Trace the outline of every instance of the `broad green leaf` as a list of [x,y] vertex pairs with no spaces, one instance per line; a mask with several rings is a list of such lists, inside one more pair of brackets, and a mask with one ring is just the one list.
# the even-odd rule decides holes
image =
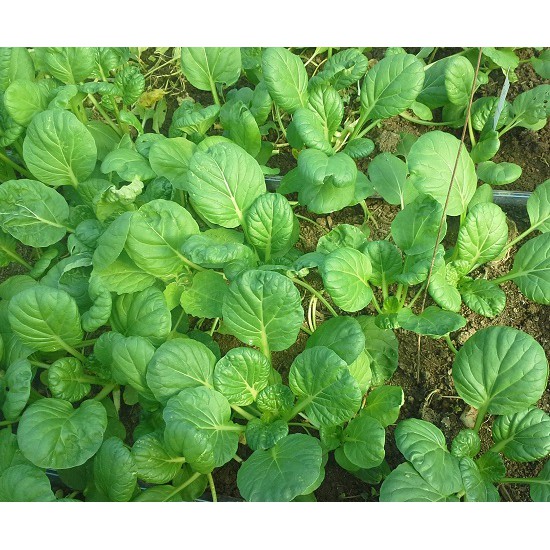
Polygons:
[[72,297],[66,292],[41,285],[36,285],[21,292],[11,299],[8,308],[8,317],[11,328],[21,341],[35,350],[46,351],[56,351],[80,344],[83,334],[80,324],[80,317],[76,303]]
[[73,357],[67,357],[56,360],[47,371],[48,386],[52,394],[56,398],[63,399],[72,402],[77,402],[84,398],[91,390],[91,385],[86,379],[82,363],[77,359]]
[[185,258],[179,251],[181,245],[185,239],[194,234],[199,234],[199,229],[197,223],[186,209],[174,202],[161,199],[148,202],[131,215],[125,248],[128,254],[138,267],[157,277],[169,277],[179,273],[186,267]]
[[445,71],[451,59],[447,58],[443,58],[431,64],[425,68],[425,77],[422,90],[417,97],[417,101],[433,109],[446,105],[448,102],[447,92],[445,86]]
[[129,337],[118,338],[113,342],[112,349],[112,375],[114,380],[118,383],[124,385],[129,385],[140,393],[151,394],[146,381],[147,366],[155,353],[155,349],[148,339],[138,336],[127,336]]
[[550,502],[550,461],[547,461],[545,465],[541,471],[536,478],[535,477],[536,482],[530,485],[530,493],[531,499],[535,502]]
[[337,90],[341,90],[349,87],[363,77],[368,68],[369,62],[366,56],[361,53],[360,50],[353,48],[348,48],[333,54],[322,67],[322,70],[310,79],[308,88],[313,89],[318,85],[324,83],[329,83]]
[[230,404],[241,406],[248,405],[255,401],[259,393],[268,385],[271,372],[271,366],[267,358],[257,350],[249,348],[233,348],[215,365],[213,377],[214,388],[225,396]]
[[111,437],[104,442],[94,458],[93,469],[93,488],[84,492],[89,500],[94,501],[129,502],[135,491],[137,483],[137,468],[130,450],[126,448],[122,440],[116,437]]
[[330,86],[320,86],[310,91],[308,99],[308,108],[312,111],[316,113],[321,121],[325,138],[329,143],[340,125],[344,114],[344,105],[342,100],[336,89]]
[[71,185],[75,187],[90,176],[95,166],[97,157],[97,150],[94,138],[84,124],[80,122],[74,114],[64,110],[55,109],[42,112],[35,116],[29,126],[23,145],[23,154],[26,165],[35,177],[41,181],[54,187],[62,185]]
[[294,404],[294,396],[289,387],[281,384],[273,384],[268,386],[258,394],[256,403],[259,410],[264,413],[269,413],[274,416],[278,416],[290,412]]
[[0,475],[10,467],[23,464],[30,465],[29,461],[24,457],[18,447],[16,434],[13,434],[10,427],[0,430]]
[[222,316],[222,306],[224,297],[228,292],[229,288],[223,277],[219,274],[213,271],[202,271],[195,274],[192,281],[192,286],[182,292],[180,300],[181,305],[185,312],[196,317],[216,318]]
[[513,163],[503,162],[497,164],[491,161],[487,161],[479,164],[476,171],[479,179],[491,185],[503,185],[511,183],[517,180],[522,175],[522,168],[518,165]]
[[63,238],[66,234],[69,211],[68,205],[63,196],[38,181],[24,179],[7,181],[0,186],[0,223],[3,230],[9,233],[24,244],[34,247],[44,247],[54,244]]
[[283,419],[278,419],[271,422],[267,422],[258,418],[253,418],[247,425],[245,435],[247,444],[253,451],[260,450],[266,450],[272,447],[280,440],[288,435],[288,424]]
[[14,80],[4,93],[4,103],[7,110],[12,119],[18,124],[24,126],[28,125],[36,114],[46,109],[48,97],[39,84],[28,80]]
[[359,250],[367,241],[367,234],[360,228],[356,226],[348,224],[339,224],[328,233],[320,237],[317,244],[317,252],[324,254],[329,254],[334,251],[345,247],[357,249]]
[[173,479],[181,468],[183,461],[181,457],[174,456],[167,451],[162,436],[157,432],[153,432],[145,435],[138,439],[132,447],[131,452],[136,468],[138,478],[148,483],[162,484],[167,483]]
[[[237,450],[240,428],[237,424],[230,421],[231,411],[230,405],[226,398],[218,392],[206,387],[195,387],[186,389],[169,399],[163,413],[166,426],[165,438],[172,438],[172,442],[168,445],[175,450],[174,442],[177,441],[178,424],[188,424],[198,432],[200,436],[205,437],[204,443],[206,447],[211,446],[214,459],[214,466],[221,466],[231,460]],[[182,455],[187,457],[184,446]]]
[[220,109],[220,120],[223,127],[226,131],[226,135],[235,143],[242,148],[253,157],[257,157],[260,152],[262,144],[260,129],[253,115],[250,110],[242,101],[234,100],[228,102]]
[[482,54],[488,57],[497,65],[506,71],[508,70],[512,71],[518,67],[519,63],[519,59],[517,55],[512,48],[503,48],[485,47]]
[[499,492],[491,482],[485,480],[473,459],[469,457],[462,457],[459,464],[465,492],[465,502],[500,502],[500,497]]
[[[424,254],[433,250],[443,211],[442,206],[431,197],[423,196],[419,196],[396,215],[391,225],[391,232],[395,243],[406,255],[415,255]],[[441,231],[440,240],[445,236],[446,230],[446,225],[444,224]]]
[[[15,261],[17,257],[16,246],[17,246],[17,242],[10,234],[6,233],[0,229],[0,267],[4,267]],[[1,194],[1,187],[0,192]]]
[[423,64],[412,54],[397,54],[383,59],[367,72],[361,90],[361,116],[366,120],[384,119],[397,115],[411,106],[422,89],[424,81],[424,75]]
[[18,444],[24,456],[34,464],[42,468],[62,469],[75,467],[84,463],[96,453],[102,444],[103,436],[107,426],[107,413],[102,404],[97,401],[89,400],[85,401],[76,409],[67,401],[54,398],[46,398],[38,401],[29,406],[23,414],[19,423],[17,434]]
[[[132,500],[132,502],[182,502],[182,497],[180,492],[176,492],[176,489],[171,485],[156,485],[139,492]],[[191,501],[196,499],[190,499]]]
[[229,293],[225,296],[222,308],[224,325],[227,330],[246,344],[259,346],[264,352],[270,351],[280,351],[288,348],[295,342],[303,320],[303,311],[299,292],[288,278],[275,272],[248,270],[241,275],[230,284]]
[[386,152],[378,155],[371,161],[368,167],[368,177],[376,192],[382,196],[386,202],[396,205],[401,205],[402,208],[413,200],[418,194],[416,190],[407,177],[408,172],[406,163],[394,155]]
[[309,148],[313,148],[323,152],[324,154],[329,155],[333,153],[331,144],[327,135],[321,117],[314,111],[306,107],[300,107],[294,112],[292,124],[304,145]]
[[465,326],[467,322],[465,318],[458,314],[450,311],[443,310],[436,306],[430,306],[418,315],[414,314],[409,308],[404,308],[399,311],[397,318],[400,327],[406,330],[410,330],[418,334],[436,337],[436,338],[457,330]]
[[474,69],[469,60],[464,57],[461,56],[450,59],[445,68],[445,73],[444,84],[446,91],[448,100],[453,104],[459,106],[465,106],[468,104],[474,83]]
[[528,462],[544,458],[550,453],[550,416],[540,409],[534,407],[517,413],[497,417],[492,428],[493,441],[501,452],[509,459],[518,462]]
[[267,502],[288,502],[304,492],[314,483],[319,476],[322,466],[322,448],[318,441],[313,437],[303,434],[292,434],[280,440],[270,450],[257,450],[241,465],[237,477],[237,484],[241,495],[246,501]]
[[112,308],[112,297],[109,289],[105,286],[100,278],[95,276],[89,276],[88,294],[93,303],[89,308],[82,316],[82,327],[85,332],[94,332],[100,327],[107,324],[111,314]]
[[369,279],[371,284],[380,287],[386,287],[386,285],[396,282],[395,276],[402,272],[402,257],[397,247],[388,241],[369,241],[360,249],[369,260],[372,268],[372,273]]
[[[440,131],[431,131],[421,136],[413,145],[407,160],[411,181],[418,191],[429,195],[442,205],[445,204],[453,170],[457,157],[460,141],[451,134]],[[477,187],[477,178],[474,165],[466,149],[463,148],[460,153],[447,208],[447,215],[461,215],[465,210]]]
[[348,316],[330,318],[320,325],[309,338],[306,345],[306,349],[318,346],[323,346],[329,348],[345,361],[348,366],[351,365],[365,348],[365,337],[361,327],[355,318]]
[[385,454],[384,446],[385,440],[385,430],[381,423],[375,418],[362,412],[360,415],[351,420],[344,430],[342,435],[343,449],[345,455],[352,463],[360,468],[366,469],[376,467],[384,460]]
[[372,291],[368,282],[372,269],[369,259],[362,253],[354,249],[345,247],[330,253],[326,258],[321,271],[325,288],[337,306],[345,311],[352,312],[358,311],[366,307],[372,299]]
[[479,141],[472,148],[470,152],[470,158],[475,163],[479,163],[488,161],[496,155],[500,147],[500,142],[498,132],[493,130],[481,135]]
[[189,139],[198,144],[198,150],[204,151],[217,142],[222,141],[229,142],[230,140],[222,136],[212,136],[204,139],[205,135],[217,119],[221,108],[217,105],[210,105],[206,107],[202,107],[200,103],[196,103],[190,98],[184,100],[178,109],[174,112],[169,132],[169,137],[178,137],[185,133]]
[[458,459],[450,454],[447,448],[444,435],[438,428],[426,421],[415,419],[409,419],[399,423],[395,431],[395,437],[397,446],[406,459],[412,464],[415,469],[430,485],[443,494],[447,495],[458,492],[463,488]]
[[483,279],[477,279],[465,282],[460,284],[459,289],[462,299],[467,306],[473,311],[486,317],[494,317],[500,314],[504,309],[506,302],[506,295],[500,287],[491,281]]
[[529,216],[531,226],[536,228],[543,233],[550,232],[550,178],[543,183],[539,184],[527,201],[527,209]]
[[468,261],[470,265],[470,270],[496,258],[502,251],[508,239],[508,228],[505,214],[500,207],[493,203],[480,203],[469,211],[463,224],[460,228],[457,240],[458,254],[458,259]]
[[183,137],[174,137],[176,138],[166,139],[153,143],[149,152],[149,161],[152,168],[158,176],[162,176],[168,179],[175,188],[179,188],[185,186],[190,160],[196,148],[195,144]]
[[458,312],[461,306],[461,297],[459,292],[456,288],[456,281],[451,276],[452,268],[449,264],[445,264],[443,257],[438,254],[434,261],[433,269],[428,290],[431,297],[433,298],[437,305],[446,310]]
[[0,50],[0,92],[5,91],[10,83],[18,79],[32,81],[35,77],[35,67],[31,56],[27,48],[23,47],[2,47]]
[[163,403],[183,389],[204,386],[213,389],[213,373],[216,360],[214,354],[203,344],[195,340],[179,338],[163,343],[154,354],[147,367],[146,380],[156,399]]
[[117,294],[134,293],[150,288],[155,282],[155,277],[143,271],[135,265],[125,252],[122,252],[118,258],[109,265],[102,269],[94,269],[91,275],[96,276],[100,279],[101,283],[109,292],[113,292]]
[[270,47],[262,50],[262,69],[264,80],[270,95],[275,103],[284,110],[292,114],[300,107],[306,107],[308,96],[307,90],[308,80],[308,76],[305,68],[300,58],[296,55],[291,53],[288,49],[280,47]]
[[114,302],[110,322],[112,329],[126,336],[141,336],[148,339],[154,345],[159,345],[165,341],[171,329],[171,316],[163,293],[155,287],[151,287],[139,292],[121,295]]
[[[474,101],[471,108],[471,117],[472,125],[474,129],[481,132],[490,118],[493,122],[493,126],[497,108],[499,103],[499,98],[494,96],[485,96]],[[500,129],[509,121],[510,113],[510,104],[505,102],[496,126],[496,130]]]
[[361,392],[356,382],[350,373],[345,362],[334,352],[328,348],[317,346],[306,350],[296,357],[291,366],[289,376],[289,385],[294,394],[298,396],[305,406],[304,411],[311,423],[317,426],[332,426],[340,424],[352,418],[358,410],[361,403]]
[[[139,66],[126,64],[115,73],[114,86],[115,94],[121,98],[124,105],[128,106],[136,103],[144,91],[145,87],[145,77],[141,74]],[[128,122],[127,118],[124,122]]]
[[89,47],[47,47],[43,48],[36,48],[35,53],[39,62],[45,70],[57,79],[66,84],[75,84],[83,81],[91,76],[95,68],[95,63],[96,49]]
[[550,231],[527,241],[519,250],[515,255],[513,267],[508,277],[512,279],[524,295],[535,302],[545,305],[550,305]]
[[455,502],[459,500],[450,494],[445,494],[437,490],[426,481],[421,476],[410,463],[403,463],[396,467],[384,481],[380,489],[380,502]]
[[468,339],[460,349],[453,364],[453,379],[458,394],[470,405],[490,414],[510,414],[522,411],[537,401],[545,390],[548,377],[548,364],[543,349],[530,335],[510,327],[499,326],[481,329]]
[[232,228],[244,223],[244,213],[252,204],[257,197],[266,192],[264,178],[259,165],[248,153],[233,143],[219,143],[209,148],[206,152],[197,151],[191,159],[189,169],[187,190],[194,208],[209,222]]
[[401,386],[388,386],[377,387],[369,393],[367,397],[365,406],[362,410],[362,414],[370,416],[376,419],[384,427],[394,424],[397,420],[401,407],[404,403],[404,394]]
[[278,257],[287,253],[298,240],[299,232],[299,226],[298,221],[288,201],[284,196],[277,193],[269,193],[258,196],[244,215],[247,231],[247,241],[256,248],[267,262],[273,257]]
[[56,500],[49,480],[44,471],[31,465],[24,465],[15,465],[5,470],[0,476],[0,502],[52,502]]
[[371,360],[372,380],[372,386],[378,386],[391,377],[398,367],[398,341],[396,335],[392,330],[379,328],[375,322],[375,317],[371,316],[361,316],[356,317],[362,328],[365,338],[365,351]]
[[348,365],[350,373],[357,383],[363,395],[367,392],[371,385],[373,375],[371,367],[371,362],[370,357],[364,349],[351,364]]
[[349,156],[354,159],[364,158],[368,156],[374,151],[375,145],[373,141],[369,139],[365,138],[356,138],[349,141],[345,147],[343,151]]
[[462,429],[454,438],[451,444],[451,454],[458,458],[466,457],[467,456],[473,458],[481,451],[481,441],[479,435],[472,429]]
[[[121,197],[131,203],[136,196],[141,191],[142,187],[141,182],[153,179],[157,175],[152,169],[147,159],[136,150],[127,148],[119,148],[108,153],[101,164],[101,173],[107,174],[114,172],[123,180],[129,182],[133,182],[139,192],[130,194],[129,192],[131,188],[127,187],[122,187],[120,192],[126,191],[125,196]],[[134,182],[136,179],[141,181]]]
[[528,127],[538,124],[546,119],[549,113],[548,101],[550,97],[550,84],[541,84],[522,93],[516,96],[512,105],[512,109],[515,117],[520,119],[518,126],[530,128]]
[[24,409],[29,399],[31,390],[31,384],[33,377],[30,362],[26,359],[20,359],[9,366],[6,371],[2,383],[3,388],[0,391],[5,392],[5,397],[1,407],[5,420],[16,420]]
[[203,233],[189,237],[182,246],[182,252],[193,262],[207,268],[223,268],[230,262],[237,260],[250,260],[250,264],[254,264],[253,252],[251,248],[243,244],[243,234],[233,230],[229,230],[222,228],[208,230]]
[[238,79],[241,72],[241,54],[239,48],[231,47],[188,47],[181,49],[181,57],[182,71],[189,82],[196,88],[202,90],[209,91],[217,84],[222,84],[225,86],[229,86],[235,83]]

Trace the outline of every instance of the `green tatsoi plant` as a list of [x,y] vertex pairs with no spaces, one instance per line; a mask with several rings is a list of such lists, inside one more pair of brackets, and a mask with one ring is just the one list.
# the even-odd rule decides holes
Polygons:
[[[545,390],[548,379],[548,364],[543,348],[527,334],[508,327],[489,327],[474,334],[459,351],[453,365],[453,378],[457,392],[464,401],[477,409],[477,418],[474,429],[461,430],[453,440],[449,453],[443,433],[431,423],[411,418],[400,422],[395,431],[396,444],[407,461],[396,468],[383,482],[380,495],[382,501],[457,501],[492,502],[501,500],[496,485],[506,483],[529,484],[532,501],[550,501],[550,461],[546,463],[539,475],[533,478],[506,477],[506,467],[501,455],[512,461],[528,462],[546,458],[550,453],[550,416],[534,406]],[[481,443],[478,433],[488,413],[495,416],[491,429],[493,445],[480,455]]]

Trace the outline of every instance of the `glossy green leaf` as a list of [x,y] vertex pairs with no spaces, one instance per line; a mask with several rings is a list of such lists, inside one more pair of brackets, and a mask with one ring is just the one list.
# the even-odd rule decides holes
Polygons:
[[412,54],[397,54],[382,59],[367,72],[361,88],[361,99],[362,117],[366,120],[390,118],[409,108],[413,103],[422,89],[424,81],[424,75],[423,64]]
[[535,302],[545,305],[550,305],[550,231],[527,241],[519,250],[515,255],[513,267],[509,275],[524,295]]
[[79,344],[82,340],[83,333],[80,324],[80,318],[77,305],[73,298],[66,292],[41,285],[36,285],[21,292],[11,299],[8,308],[8,318],[12,329],[22,342],[33,349],[43,351],[55,351]]
[[232,100],[224,104],[220,111],[220,120],[223,127],[226,131],[226,135],[235,143],[242,148],[253,157],[257,157],[260,152],[262,143],[260,130],[256,121],[249,108],[241,101]]
[[129,336],[125,338],[117,338],[112,345],[112,363],[111,363],[113,379],[118,383],[124,385],[129,385],[140,393],[150,394],[146,378],[147,366],[155,353],[155,349],[148,339],[140,336]]
[[381,195],[385,201],[391,204],[404,206],[412,201],[418,194],[415,188],[407,177],[408,172],[406,163],[394,155],[388,152],[377,155],[370,163],[368,169],[368,177],[377,193]]
[[246,501],[266,502],[288,502],[304,492],[315,482],[319,475],[322,467],[322,448],[318,441],[313,437],[303,434],[292,434],[278,441],[275,446],[268,450],[257,450],[241,465],[237,477],[237,483],[240,493]]
[[201,90],[210,91],[215,84],[222,84],[225,86],[229,86],[235,83],[239,78],[241,71],[241,54],[239,48],[231,47],[188,47],[181,49],[181,57],[182,71],[189,82],[196,88]]
[[55,243],[64,237],[67,231],[66,225],[69,214],[69,207],[63,196],[38,181],[23,179],[7,181],[0,186],[0,224],[3,230],[9,233],[24,244],[35,247],[45,247]]
[[536,227],[540,232],[545,233],[550,232],[550,178],[544,182],[538,185],[527,201],[527,209],[530,221],[532,227]]
[[518,165],[513,163],[503,162],[498,164],[491,161],[481,162],[477,167],[477,175],[480,180],[491,185],[503,185],[511,183],[517,180],[522,175],[522,168]]
[[171,329],[171,316],[163,293],[155,287],[151,287],[139,292],[121,295],[114,302],[110,322],[112,329],[126,336],[141,336],[148,339],[154,345],[159,345],[166,340]]
[[451,454],[457,458],[461,458],[467,456],[473,458],[481,451],[481,441],[479,435],[472,429],[462,429],[454,438],[451,444]]
[[271,193],[258,196],[245,214],[245,219],[247,231],[247,241],[257,249],[266,261],[273,257],[278,257],[287,253],[297,241],[299,233],[298,221],[288,201],[284,196],[277,193]]
[[213,373],[216,360],[214,354],[203,344],[195,340],[179,338],[163,343],[154,354],[147,367],[146,378],[147,384],[158,401],[164,403],[170,398],[185,388],[192,388],[202,386],[213,388]]
[[132,260],[143,270],[157,277],[166,277],[173,276],[185,269],[184,256],[178,251],[183,241],[191,235],[199,233],[198,225],[186,209],[174,202],[161,199],[157,199],[149,202],[140,207],[131,217],[125,249]]
[[329,348],[334,352],[350,366],[365,348],[365,338],[360,325],[353,317],[345,316],[347,317],[335,317],[327,320],[320,325],[309,338],[306,345],[306,349],[318,346],[323,346]]
[[455,502],[459,500],[451,494],[444,494],[434,488],[408,463],[403,463],[396,467],[384,481],[380,489],[380,502]]
[[374,151],[375,145],[373,141],[369,139],[365,138],[356,138],[349,141],[345,147],[343,151],[349,156],[354,159],[364,158],[368,156]]
[[317,252],[324,254],[329,254],[334,251],[344,247],[359,249],[367,243],[367,234],[359,227],[348,224],[339,224],[328,233],[320,237],[317,244]]
[[135,491],[137,483],[137,471],[135,462],[130,451],[118,437],[111,437],[104,442],[94,458],[93,471],[93,482],[94,486],[90,491],[86,490],[85,493],[89,500],[94,501],[126,502],[131,499]]
[[273,100],[278,106],[292,114],[300,107],[305,107],[307,104],[308,95],[307,91],[308,77],[306,70],[300,58],[296,55],[291,53],[288,49],[280,47],[271,47],[262,49],[262,58],[261,62],[264,79],[269,93]]
[[181,295],[180,302],[182,307],[187,313],[196,317],[216,318],[222,316],[222,307],[224,296],[228,293],[229,289],[227,284],[221,275],[213,271],[203,271],[195,274],[190,288],[184,290]]
[[375,322],[375,317],[369,316],[360,316],[356,318],[361,325],[365,338],[365,351],[368,355],[371,361],[370,365],[372,372],[372,382],[373,386],[378,386],[391,377],[398,367],[398,341],[393,330],[379,328]]
[[363,350],[352,363],[351,362],[348,366],[350,373],[357,383],[363,395],[367,392],[371,385],[373,375],[371,367],[371,361],[369,356],[365,350]]
[[400,253],[396,246],[389,242],[385,241],[370,241],[363,246],[361,250],[369,260],[372,268],[372,273],[369,279],[370,283],[379,287],[383,287],[389,284],[396,282],[395,276],[402,272],[402,258]]
[[471,160],[475,163],[479,163],[488,161],[496,155],[500,147],[500,141],[497,131],[493,130],[481,135],[479,141],[472,148],[470,152]]
[[423,312],[418,315],[414,314],[409,308],[404,308],[399,311],[397,319],[400,326],[406,330],[410,330],[418,334],[436,337],[440,337],[457,330],[466,325],[466,319],[457,313],[443,310],[436,306],[429,306]]
[[247,444],[253,451],[260,450],[266,450],[272,447],[280,440],[288,435],[288,424],[282,419],[275,420],[272,422],[266,422],[257,418],[253,418],[247,425],[245,435]]
[[41,86],[33,81],[25,80],[14,80],[6,90],[4,96],[4,103],[7,110],[12,119],[18,124],[24,126],[28,125],[36,114],[46,109],[48,97]]
[[6,371],[2,382],[3,388],[1,389],[5,394],[1,409],[6,420],[16,420],[24,409],[28,401],[31,391],[31,384],[33,376],[30,362],[26,359],[19,359],[10,365]]
[[[214,466],[221,466],[231,460],[237,450],[240,428],[230,420],[231,410],[229,403],[225,397],[218,392],[206,387],[195,387],[186,389],[169,399],[162,415],[167,425],[165,437],[174,439],[178,429],[179,424],[189,424],[206,438],[204,442],[205,446],[211,445],[214,458]],[[174,441],[169,445],[174,448]],[[184,448],[183,456],[187,456]]]
[[372,291],[368,282],[372,270],[369,259],[363,253],[351,248],[341,248],[330,253],[326,258],[321,272],[325,288],[330,295],[336,305],[345,311],[352,312],[359,311],[368,305],[372,299]]
[[[453,170],[459,149],[460,141],[451,134],[440,131],[432,131],[421,136],[413,145],[407,160],[411,181],[418,191],[429,195],[442,205],[445,204]],[[467,151],[463,148],[460,153],[459,160],[454,177],[453,184],[447,208],[447,215],[459,215],[464,212],[477,187],[477,178],[474,165]]]
[[509,459],[518,462],[528,462],[544,458],[550,453],[550,416],[540,409],[534,407],[517,413],[497,417],[492,428],[493,441],[501,452]]
[[500,207],[493,203],[482,203],[475,206],[469,211],[463,224],[460,228],[457,240],[458,254],[458,259],[468,261],[471,269],[494,259],[501,253],[508,239],[508,227],[505,214]]
[[209,221],[230,228],[236,227],[244,222],[244,213],[252,204],[258,196],[266,192],[263,174],[257,162],[241,148],[231,143],[219,143],[209,148],[206,152],[197,151],[191,159],[189,169],[187,190],[194,208],[205,218]]
[[179,188],[186,184],[190,160],[196,148],[195,144],[183,137],[176,137],[174,138],[161,140],[152,144],[149,153],[149,160],[151,167],[157,175],[167,178],[174,187]]
[[52,502],[56,500],[49,480],[44,471],[31,465],[14,465],[3,472],[0,476],[0,502]]
[[[443,210],[440,204],[431,198],[426,196],[420,196],[398,213],[395,217],[391,225],[391,232],[395,243],[406,255],[417,255],[432,251],[436,243],[436,238]],[[439,239],[443,238],[446,232],[446,227],[444,223]]]
[[145,435],[139,438],[132,447],[131,452],[137,472],[138,478],[148,483],[162,484],[167,483],[173,479],[181,468],[183,460],[179,457],[175,456],[168,452],[164,444],[163,437],[157,432],[153,432]]
[[400,409],[404,402],[404,394],[401,386],[381,386],[371,391],[367,397],[365,406],[361,414],[370,416],[377,420],[384,428],[396,422],[399,415]]
[[293,393],[299,397],[305,405],[304,411],[311,423],[317,426],[331,426],[340,424],[352,418],[359,408],[361,401],[361,392],[356,382],[350,373],[345,362],[334,352],[328,348],[318,346],[306,350],[296,357],[291,366],[289,376],[289,385]]
[[35,69],[33,61],[28,49],[24,47],[2,47],[0,50],[0,91],[2,92],[6,90],[10,83],[18,79],[33,81],[35,77]]
[[506,295],[500,287],[491,281],[483,279],[476,279],[474,280],[465,282],[460,284],[459,290],[463,301],[471,310],[486,317],[494,317],[500,314],[504,309],[506,302]]
[[365,413],[362,413],[349,422],[342,435],[343,449],[345,455],[352,463],[360,468],[372,468],[378,466],[383,460],[385,456],[384,444],[385,442],[385,430],[381,423],[375,418]]
[[488,451],[475,461],[482,476],[486,481],[493,482],[497,482],[506,475],[506,467],[500,454]]
[[545,390],[548,377],[548,364],[542,347],[529,335],[514,328],[501,326],[481,329],[468,339],[460,349],[453,364],[453,379],[457,392],[468,404],[491,414],[510,414],[522,411],[537,401]]
[[530,484],[530,493],[531,499],[535,502],[550,502],[550,461],[548,461],[543,468],[536,478],[536,483]]
[[257,350],[249,348],[233,348],[215,365],[213,378],[215,389],[224,395],[231,404],[242,406],[251,404],[256,400],[258,393],[268,385],[271,372],[271,366],[267,358]]
[[50,366],[47,372],[48,385],[53,397],[66,400],[72,402],[77,402],[84,398],[91,390],[91,384],[86,380],[82,363],[77,359],[73,357],[66,357],[57,360]]
[[471,63],[466,57],[459,56],[450,59],[445,68],[445,73],[444,84],[447,95],[447,99],[453,104],[459,106],[465,106],[468,104],[474,82],[474,69]]
[[499,492],[492,483],[484,479],[473,459],[469,457],[462,457],[459,464],[465,492],[465,502],[500,502],[500,497]]
[[103,435],[107,426],[107,416],[106,411],[102,404],[93,400],[84,401],[76,410],[68,401],[54,398],[40,399],[28,407],[23,414],[19,423],[17,437],[19,446],[24,456],[34,464],[42,468],[66,469],[74,467],[84,463],[96,453],[103,441]]
[[294,404],[294,395],[291,390],[287,386],[280,384],[273,384],[267,386],[265,389],[259,392],[256,403],[259,410],[264,413],[269,413],[275,416],[279,416],[290,411]]
[[231,283],[229,289],[229,294],[225,296],[222,308],[224,325],[227,330],[246,344],[260,346],[262,350],[280,351],[288,348],[295,342],[303,319],[303,311],[299,292],[289,279],[284,276],[274,272],[250,270],[245,272]]
[[96,53],[95,48],[87,47],[47,47],[43,48],[36,48],[35,53],[40,64],[53,76],[65,84],[75,84],[83,81],[92,75],[95,68],[95,57]]
[[42,112],[35,116],[29,126],[23,145],[23,154],[26,165],[35,177],[46,184],[56,187],[62,185],[69,185],[76,186],[90,176],[95,166],[97,155],[97,150],[94,138],[85,125],[80,122],[75,115],[67,111],[56,109]]
[[444,435],[438,428],[426,421],[415,419],[409,419],[399,423],[395,431],[395,437],[397,446],[406,459],[412,464],[415,469],[430,485],[443,494],[447,495],[458,492],[463,488],[458,459],[450,454],[447,448]]

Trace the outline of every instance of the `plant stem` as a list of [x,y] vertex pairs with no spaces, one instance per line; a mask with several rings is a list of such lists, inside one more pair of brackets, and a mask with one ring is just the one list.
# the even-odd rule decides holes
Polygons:
[[14,420],[10,420],[0,421],[0,427],[7,426],[16,423],[20,420],[21,417],[19,416]]
[[376,297],[369,284],[367,282],[367,287],[368,285],[371,289],[373,304],[376,310],[379,314],[381,314],[383,313],[381,308]]
[[275,117],[278,123],[280,129],[286,141],[286,130],[284,127],[281,116],[279,108],[276,104],[275,107]]
[[243,461],[236,453],[233,458],[235,461],[239,463],[239,464],[243,462]]
[[306,422],[289,422],[288,425],[291,426],[303,427],[304,428],[313,429],[319,431],[319,428],[318,428],[314,426],[310,423]]
[[215,105],[221,106],[220,100],[218,95],[215,83],[210,76],[210,86],[214,101],[217,104]]
[[4,153],[0,152],[0,161],[4,161],[3,162],[11,167],[22,175],[29,179],[34,179],[33,175],[26,169],[22,167],[13,161],[6,155]]
[[439,122],[427,121],[408,115],[405,111],[401,113],[400,112],[399,116],[408,121],[419,125],[428,126],[444,126],[458,122],[459,121],[443,122]]
[[452,342],[448,333],[447,334],[443,336],[443,337],[447,343],[448,346],[455,355],[459,352]]
[[[360,138],[364,136],[366,134],[373,128],[377,126],[381,121],[382,120],[378,119],[376,120],[375,120],[363,130],[358,133],[356,137],[356,138]],[[350,140],[353,139],[353,134]]]
[[476,142],[474,134],[471,120],[471,115],[468,119],[468,130],[471,143],[472,147],[476,145]]
[[212,326],[209,332],[210,336],[212,336],[216,329],[218,325],[220,319],[219,318],[215,318],[212,324]]
[[319,228],[326,233],[327,233],[330,231],[315,221],[305,216],[299,214],[295,214],[296,217],[300,219],[304,220],[314,225]]
[[211,473],[207,473],[207,477],[210,488],[211,493],[213,502],[217,502],[217,495],[215,486],[213,478]]
[[92,94],[88,94],[88,98],[105,121],[119,136],[122,136],[122,132],[119,127],[114,124],[108,115],[95,98]]
[[482,406],[478,411],[478,412],[474,428],[474,430],[477,434],[486,415],[487,411],[487,406]]
[[98,339],[97,338],[93,338],[93,339],[86,340],[74,346],[76,348],[84,348],[92,345],[96,343]]
[[30,264],[16,252],[10,250],[6,248],[2,249],[4,253],[12,258],[16,262],[23,266],[30,271],[32,269],[32,265]]
[[28,360],[31,365],[36,366],[40,368],[46,369],[46,370],[50,368],[51,366],[51,365],[40,361],[30,360],[31,359]]
[[169,500],[188,486],[192,484],[195,480],[199,478],[202,474],[198,472],[195,472],[190,478],[176,488],[164,498],[163,502],[165,502]]
[[104,386],[102,390],[92,399],[99,401],[100,401],[106,397],[114,390],[117,385],[116,383],[111,383],[105,386]]
[[309,335],[311,335],[314,333],[311,330],[303,325],[300,328],[302,331]]
[[499,483],[506,483],[527,484],[546,484],[550,483],[547,480],[534,478],[517,478],[505,477],[501,479],[500,478]]
[[244,418],[250,421],[256,418],[253,414],[249,413],[240,407],[240,406],[232,404],[231,407],[232,409]]
[[542,220],[542,221],[531,226],[519,235],[514,239],[505,245],[502,251],[502,253],[504,252],[522,240],[546,220]]
[[294,283],[308,290],[312,294],[316,296],[325,306],[334,317],[338,317],[339,315],[323,296],[315,289],[305,282],[299,279],[295,278],[290,278]]
[[370,212],[367,205],[365,200],[363,199],[359,204],[361,207],[363,211],[364,215],[364,221],[365,223],[370,219],[373,223],[375,227],[379,227],[374,217]]

